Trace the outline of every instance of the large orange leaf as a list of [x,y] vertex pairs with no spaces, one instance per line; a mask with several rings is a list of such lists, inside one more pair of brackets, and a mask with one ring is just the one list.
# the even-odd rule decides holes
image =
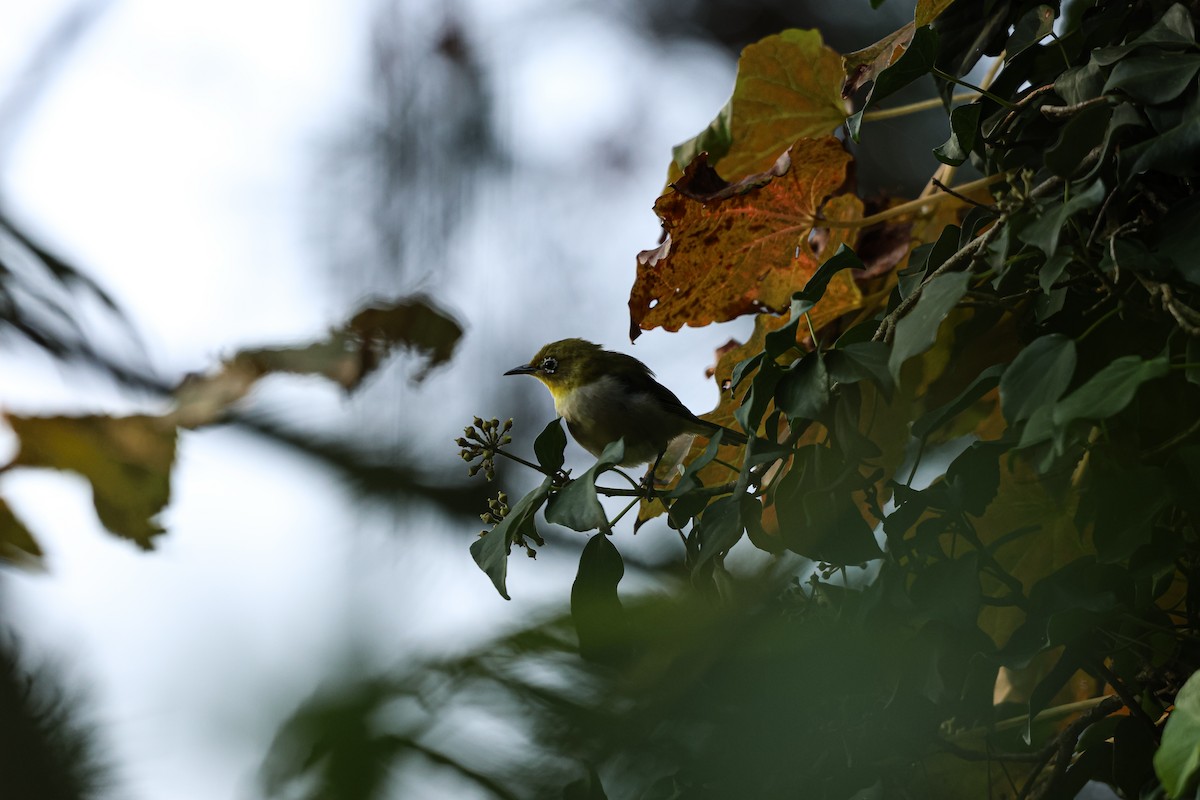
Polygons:
[[765,38],[745,48],[740,59],[734,91],[727,105],[704,132],[675,148],[672,178],[702,152],[708,152],[711,164],[720,161],[723,174],[735,178],[766,170],[792,142],[801,137],[816,138],[828,135],[845,121],[847,114],[841,95],[843,73],[840,54],[825,46],[818,31],[791,29]]
[[789,149],[772,170],[731,185],[723,182],[702,157],[695,160],[680,179],[654,205],[666,232],[662,246],[638,255],[637,276],[630,295],[631,339],[643,329],[661,327],[674,332],[684,325],[701,326],[746,314],[786,308],[792,293],[803,287],[819,265],[808,240],[823,200],[843,183],[850,158],[839,140],[828,137],[819,140],[801,139]]

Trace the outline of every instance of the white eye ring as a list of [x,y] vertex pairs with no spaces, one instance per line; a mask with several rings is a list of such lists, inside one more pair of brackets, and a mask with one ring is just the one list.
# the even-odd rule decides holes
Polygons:
[[557,368],[557,360],[554,358],[549,356],[544,358],[539,365],[542,371],[549,374],[553,374]]

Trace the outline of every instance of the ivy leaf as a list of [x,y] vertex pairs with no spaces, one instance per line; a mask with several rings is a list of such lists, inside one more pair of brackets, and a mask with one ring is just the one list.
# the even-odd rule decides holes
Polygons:
[[571,615],[579,640],[580,655],[586,660],[597,662],[610,662],[619,656],[626,622],[622,605],[617,592],[618,585],[624,574],[623,559],[609,537],[601,532],[590,537],[582,550],[577,574],[572,586],[570,598]]
[[1163,730],[1161,743],[1153,758],[1155,772],[1170,797],[1179,798],[1191,795],[1200,781],[1200,672],[1196,672],[1188,679],[1176,696],[1173,710],[1168,718]]
[[547,521],[582,532],[608,528],[607,517],[597,495],[595,483],[598,476],[623,460],[625,451],[623,439],[609,444],[592,467],[554,494],[548,502],[545,515]]
[[693,570],[697,569],[715,556],[728,551],[741,538],[744,528],[741,517],[740,505],[736,497],[724,497],[710,504],[704,512],[696,529],[696,537],[699,544],[699,552],[697,560],[693,565]]
[[898,91],[919,78],[930,73],[935,64],[938,48],[938,36],[930,27],[918,27],[914,32],[912,39],[904,54],[889,67],[881,72],[876,79],[869,95],[862,108],[846,121],[853,140],[858,141],[863,113],[881,100]]
[[[661,327],[674,332],[684,325],[701,326],[750,313],[784,309],[798,286],[804,286],[818,270],[819,262],[807,239],[825,198],[843,183],[850,158],[840,141],[830,137],[819,140],[798,140],[772,176],[734,195],[721,188],[719,177],[704,177],[709,168],[702,158],[692,163],[683,177],[654,205],[667,237],[659,248],[639,254],[636,279],[630,295],[631,339],[643,330]],[[849,276],[830,285],[823,305],[845,311],[859,306],[862,296]],[[839,217],[861,212],[857,202],[852,207],[841,203]],[[700,185],[709,193],[702,200],[694,199]]]
[[897,323],[891,352],[888,364],[893,380],[898,382],[901,368],[908,359],[925,351],[934,344],[939,326],[965,293],[970,279],[970,274],[966,272],[949,272],[935,278],[929,283],[911,311]]
[[1124,148],[1120,154],[1119,165],[1122,179],[1154,169],[1176,176],[1195,176],[1198,171],[1196,162],[1200,152],[1200,94],[1196,94],[1185,107],[1178,123],[1158,135]]
[[1053,255],[1057,249],[1059,236],[1069,218],[1080,211],[1089,210],[1099,205],[1105,197],[1106,190],[1102,181],[1096,180],[1084,190],[1074,195],[1067,201],[1043,209],[1032,223],[1024,227],[1017,236],[1020,240],[1039,248],[1048,256]]
[[1119,357],[1102,369],[1083,385],[1055,405],[1052,414],[1053,424],[1060,430],[1079,419],[1105,419],[1118,413],[1127,406],[1143,383],[1163,376],[1169,371],[1166,355],[1147,360],[1135,355]]
[[553,481],[547,477],[540,486],[523,497],[493,529],[486,532],[469,546],[472,559],[491,580],[502,597],[507,600],[511,599],[506,590],[507,560],[513,543],[518,537],[540,540],[535,525],[535,516],[548,497]]
[[1113,69],[1103,89],[1104,93],[1121,92],[1138,102],[1148,105],[1161,105],[1175,99],[1194,83],[1195,76],[1200,69],[1200,55],[1188,53],[1160,53],[1122,59]]
[[842,124],[847,114],[839,92],[842,76],[841,57],[825,45],[818,31],[791,29],[765,38],[743,50],[732,96],[718,118],[696,138],[674,148],[674,163],[680,171],[706,150],[712,163],[720,162],[723,174],[736,178],[765,170],[798,138],[818,138],[827,136]]
[[1045,163],[1053,174],[1063,177],[1070,177],[1088,153],[1103,141],[1110,131],[1109,122],[1115,112],[1109,105],[1097,105],[1084,109],[1074,116],[1063,126],[1058,138],[1047,150],[1045,156]]
[[1157,515],[1171,500],[1169,476],[1159,467],[1115,463],[1111,458],[1101,458],[1098,453],[1093,460],[1088,483],[1082,495],[1076,518],[1077,527],[1082,530],[1090,523],[1094,526],[1092,538],[1100,561],[1111,563],[1129,557],[1139,547],[1150,540],[1151,531]]
[[1093,52],[1091,61],[1101,66],[1108,66],[1122,59],[1139,48],[1153,46],[1165,49],[1184,48],[1194,46],[1196,42],[1195,32],[1190,13],[1181,3],[1175,3],[1148,29],[1129,43],[1100,48]]
[[879,73],[891,66],[904,52],[910,44],[916,29],[916,22],[910,22],[877,42],[863,49],[847,54],[843,58],[843,66],[846,76],[841,93],[843,98],[849,98],[862,86],[871,81],[875,80]]
[[1010,425],[1029,418],[1039,408],[1057,402],[1070,383],[1076,365],[1076,346],[1073,340],[1061,334],[1049,334],[1033,341],[1020,352],[1006,371],[999,383],[1001,408],[1005,418]]
[[978,101],[952,109],[950,116],[951,136],[943,145],[933,149],[933,154],[940,162],[953,166],[959,166],[966,160],[975,146],[979,130],[979,123],[982,107]]
[[916,577],[910,590],[911,600],[924,617],[941,620],[955,627],[978,633],[977,617],[982,605],[982,595],[979,576],[978,554],[972,552],[956,559],[936,562],[921,571]]
[[24,524],[18,519],[4,499],[0,497],[0,561],[18,566],[39,564],[43,553],[36,540]]
[[1034,7],[1024,14],[1017,22],[1005,48],[1005,63],[1009,62],[1017,55],[1040,41],[1052,32],[1056,15],[1053,7],[1042,4]]
[[922,440],[970,407],[982,397],[996,387],[1005,369],[1004,365],[998,364],[989,367],[982,372],[956,397],[948,403],[924,414],[912,423],[911,431],[915,438]]
[[813,351],[805,356],[795,367],[785,372],[776,388],[776,405],[785,412],[790,422],[800,419],[817,419],[827,406],[830,396],[829,376],[822,354],[818,351]]
[[998,492],[1000,480],[1000,458],[1008,445],[996,442],[975,442],[952,461],[945,472],[945,479],[950,499],[959,510],[977,517],[981,517]]
[[894,385],[888,368],[889,348],[883,342],[867,341],[854,343],[835,348],[826,354],[826,361],[831,379],[841,384],[853,384],[865,379],[871,381],[889,399]]
[[176,452],[177,430],[174,425],[156,417],[142,415],[126,417],[92,416],[68,417],[4,417],[20,441],[19,449],[10,466],[41,467],[74,472],[88,479],[93,491],[93,503],[101,523],[113,534],[131,540],[144,550],[153,549],[154,539],[165,530],[154,520],[170,499],[170,476]]
[[564,461],[564,453],[567,441],[565,432],[563,431],[561,418],[557,418],[548,424],[535,440],[534,445],[535,456],[540,466],[548,472],[554,473],[562,468]]

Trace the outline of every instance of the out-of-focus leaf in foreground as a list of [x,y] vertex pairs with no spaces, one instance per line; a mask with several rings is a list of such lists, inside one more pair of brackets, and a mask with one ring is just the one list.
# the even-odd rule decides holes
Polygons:
[[94,504],[100,521],[112,533],[131,540],[144,549],[152,549],[154,538],[165,530],[153,519],[166,506],[170,496],[170,473],[175,458],[177,434],[175,427],[156,417],[142,415],[126,417],[91,416],[77,417],[25,417],[6,415],[5,419],[19,438],[19,449],[10,467],[42,467],[74,472],[86,478],[92,486]]

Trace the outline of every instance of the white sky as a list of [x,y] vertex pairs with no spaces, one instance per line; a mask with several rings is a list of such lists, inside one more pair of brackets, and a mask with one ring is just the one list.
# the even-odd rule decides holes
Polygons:
[[[466,554],[473,530],[442,530],[428,520],[350,508],[350,498],[319,469],[236,431],[215,429],[183,436],[161,548],[147,555],[105,534],[95,519],[88,488],[80,477],[25,470],[2,477],[0,489],[48,551],[48,574],[5,573],[5,595],[28,645],[66,665],[68,675],[87,687],[117,770],[119,798],[186,800],[253,796],[253,777],[277,724],[354,647],[347,620],[369,619],[381,666],[413,646],[447,646],[567,596],[573,566],[551,554],[533,562],[514,556],[510,579],[514,602],[505,605]],[[206,2],[118,1],[74,53],[12,151],[0,188],[12,213],[94,274],[129,310],[156,365],[170,375],[205,368],[239,346],[293,342],[318,336],[351,309],[331,294],[308,230],[315,157],[361,108],[370,2],[337,0],[210,0]],[[469,324],[459,367],[437,373],[402,399],[429,421],[415,438],[440,460],[457,461],[449,442],[476,409],[462,387],[521,362],[542,342],[579,334],[628,351],[626,305],[636,251],[654,245],[658,227],[651,210],[673,145],[704,127],[725,100],[732,83],[732,63],[699,48],[658,53],[586,7],[563,13],[553,0],[495,4],[479,0],[466,15],[478,24],[468,33],[495,74],[495,99],[518,165],[511,185],[487,188],[462,239],[447,246],[448,275],[428,287]],[[0,352],[0,408],[31,413],[129,410],[129,401],[98,384],[23,353]],[[746,327],[645,335],[633,350],[698,411],[716,399],[702,372],[714,347]],[[0,0],[0,80],[6,80],[65,3]],[[577,154],[612,136],[636,144],[633,178],[578,174]],[[330,387],[300,381],[291,388],[268,387],[266,398],[291,391],[312,415],[342,413],[348,404]],[[559,248],[569,254],[559,271],[531,275],[520,266],[531,248]],[[564,176],[562,192],[548,199],[541,190],[553,175]],[[491,298],[490,314],[470,302],[482,286]],[[399,524],[415,530],[400,546],[392,533]],[[632,109],[642,129],[617,128]],[[12,450],[11,438],[0,434],[0,457]],[[540,219],[515,225],[515,213]]]

